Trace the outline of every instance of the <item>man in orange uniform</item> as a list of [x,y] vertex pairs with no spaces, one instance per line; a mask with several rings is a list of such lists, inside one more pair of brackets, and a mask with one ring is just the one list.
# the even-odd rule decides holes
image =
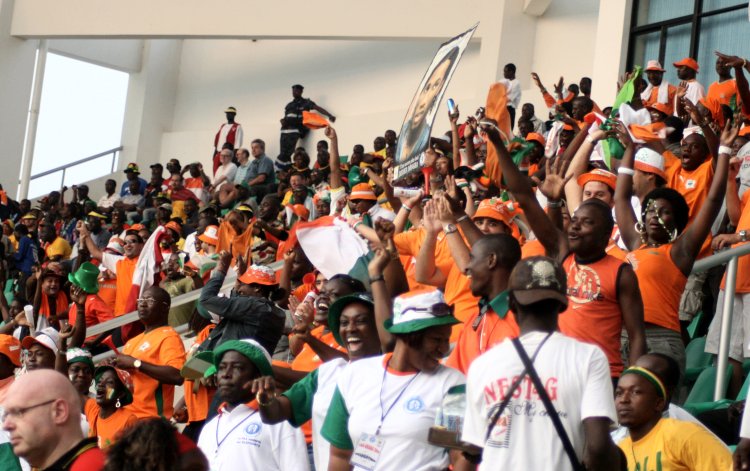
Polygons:
[[471,362],[490,348],[508,338],[518,337],[519,330],[513,313],[509,311],[507,286],[510,273],[521,257],[520,244],[512,236],[505,234],[493,234],[484,236],[473,245],[466,273],[470,278],[471,293],[480,298],[478,311],[468,318],[458,340],[457,344],[451,353],[446,364],[464,373],[468,371]]
[[658,60],[649,60],[645,69],[648,84],[646,88],[641,94],[641,99],[644,107],[649,107],[658,103],[666,106],[663,111],[668,115],[672,115],[674,110],[674,99],[676,92],[676,87],[663,80],[663,76],[665,71]]
[[153,286],[145,291],[137,303],[139,317],[145,329],[143,333],[129,340],[123,348],[123,353],[116,357],[114,365],[131,373],[134,385],[134,396],[131,408],[138,418],[159,417],[171,418],[173,414],[174,386],[184,383],[180,372],[185,360],[185,352],[182,340],[175,330],[168,326],[168,317],[171,301],[169,294],[163,289]]
[[719,77],[719,80],[710,84],[707,93],[707,98],[713,98],[721,104],[729,106],[735,109],[739,107],[738,98],[738,93],[736,80],[732,78],[731,71],[731,67],[720,57],[716,59],[715,69]]

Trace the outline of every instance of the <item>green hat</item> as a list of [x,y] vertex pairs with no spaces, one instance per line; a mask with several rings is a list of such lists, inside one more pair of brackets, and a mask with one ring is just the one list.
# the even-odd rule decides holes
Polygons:
[[263,376],[273,376],[270,354],[256,341],[251,339],[243,339],[241,340],[230,340],[223,343],[213,351],[213,363],[217,370],[221,359],[224,354],[229,351],[236,351],[247,357],[258,369]]
[[83,363],[90,367],[92,371],[94,371],[94,364],[92,360],[92,356],[89,351],[81,348],[70,348],[66,353],[66,359],[68,364],[77,363]]
[[394,299],[393,318],[385,320],[384,325],[389,332],[397,334],[403,334],[415,332],[435,326],[456,324],[461,322],[452,315],[453,307],[445,303],[442,292],[438,290],[426,291],[408,292]]
[[95,294],[99,292],[98,278],[100,271],[96,266],[89,262],[84,262],[75,273],[70,273],[68,276],[68,280],[75,286],[82,288],[86,293]]
[[358,302],[363,303],[374,309],[374,302],[372,296],[368,293],[357,293],[349,295],[343,296],[337,299],[330,306],[328,312],[328,327],[338,344],[343,346],[343,343],[339,333],[340,323],[340,318],[345,307],[353,303]]

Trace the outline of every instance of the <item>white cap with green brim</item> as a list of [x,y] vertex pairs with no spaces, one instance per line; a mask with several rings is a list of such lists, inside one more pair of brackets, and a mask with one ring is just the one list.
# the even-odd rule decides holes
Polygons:
[[453,315],[453,308],[446,303],[442,292],[438,290],[412,291],[399,296],[394,300],[393,313],[393,318],[385,321],[384,326],[390,333],[403,334],[415,332],[435,326],[456,324],[460,322]]

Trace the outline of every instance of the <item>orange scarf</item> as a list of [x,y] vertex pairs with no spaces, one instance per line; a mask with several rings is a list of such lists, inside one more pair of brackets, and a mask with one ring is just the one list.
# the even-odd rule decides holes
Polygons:
[[[68,299],[64,292],[60,291],[57,295],[55,300],[56,310],[56,315],[58,316],[67,313],[69,305]],[[48,300],[48,296],[42,293],[41,300],[41,304],[39,309],[39,313],[45,317],[49,317],[51,312]]]

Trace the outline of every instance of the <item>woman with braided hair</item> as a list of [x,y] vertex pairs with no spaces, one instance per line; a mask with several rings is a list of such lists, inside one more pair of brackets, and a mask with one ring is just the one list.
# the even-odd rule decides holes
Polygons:
[[644,316],[648,351],[663,353],[677,360],[683,373],[685,366],[685,354],[681,331],[687,326],[681,325],[678,313],[680,298],[694,263],[720,209],[725,192],[729,160],[732,153],[731,147],[738,133],[738,122],[727,125],[722,133],[718,154],[715,172],[706,200],[693,220],[688,226],[688,206],[681,194],[671,188],[658,188],[648,193],[642,202],[641,219],[637,221],[631,203],[634,169],[635,147],[625,127],[619,123],[616,134],[626,148],[619,170],[615,198],[616,218],[623,240],[630,251],[627,258],[632,265],[638,279],[644,306]]

